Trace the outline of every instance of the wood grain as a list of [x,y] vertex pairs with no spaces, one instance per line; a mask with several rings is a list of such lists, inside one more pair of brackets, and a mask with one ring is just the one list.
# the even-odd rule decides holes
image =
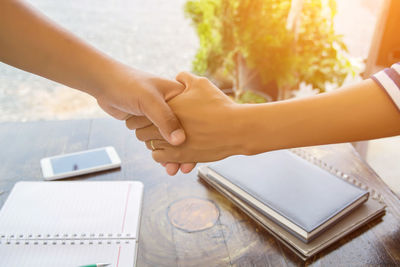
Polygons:
[[169,220],[174,227],[187,232],[191,233],[205,230],[214,226],[219,218],[219,210],[215,204],[209,200],[197,198],[185,198],[176,201],[172,203],[168,208],[168,216]]
[[122,159],[122,169],[83,176],[69,180],[138,180],[143,182],[145,187],[138,256],[138,266],[270,266],[301,266],[305,265],[322,266],[391,266],[400,265],[400,199],[382,181],[349,144],[342,144],[307,148],[308,152],[364,183],[382,195],[387,206],[387,213],[382,220],[374,221],[349,235],[305,263],[213,189],[200,180],[195,171],[187,175],[179,174],[173,177],[168,176],[160,165],[153,162],[150,153],[143,144],[137,141],[133,132],[126,129],[123,122],[110,119],[17,123],[0,123],[0,160],[0,191],[5,191],[0,196],[0,206],[4,203],[12,187],[19,180],[41,180],[40,159],[47,156],[110,145],[115,147]]

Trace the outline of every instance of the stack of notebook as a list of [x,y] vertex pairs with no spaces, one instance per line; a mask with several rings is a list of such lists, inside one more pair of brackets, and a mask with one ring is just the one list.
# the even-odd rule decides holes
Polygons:
[[370,197],[368,191],[361,189],[312,163],[305,159],[287,150],[280,150],[250,157],[240,156],[233,157],[207,166],[199,167],[199,175],[207,182],[265,228],[280,241],[304,260],[312,256],[344,236],[375,218],[384,214],[385,206]]

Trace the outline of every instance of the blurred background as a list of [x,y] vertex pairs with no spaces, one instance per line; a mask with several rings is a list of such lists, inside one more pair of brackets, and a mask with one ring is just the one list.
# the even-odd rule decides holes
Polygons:
[[[230,0],[107,0],[52,1],[48,0],[28,0],[33,6],[64,27],[104,52],[124,63],[154,74],[174,79],[177,73],[183,70],[193,71],[200,75],[205,75],[238,102],[262,102],[306,96],[336,89],[341,85],[358,81],[388,64],[379,53],[384,47],[381,41],[385,36],[391,1],[387,0]],[[0,121],[62,120],[101,117],[107,116],[97,105],[94,99],[83,93],[0,63]],[[400,136],[371,141],[363,145],[364,157],[394,191],[400,192]],[[400,51],[388,51],[391,60],[396,60]]]

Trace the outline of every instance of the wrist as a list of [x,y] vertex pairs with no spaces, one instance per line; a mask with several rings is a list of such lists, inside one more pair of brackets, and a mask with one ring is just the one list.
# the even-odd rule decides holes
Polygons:
[[279,122],[282,114],[279,114],[274,108],[276,104],[240,104],[238,110],[237,115],[241,140],[242,140],[240,154],[247,155],[253,155],[277,149],[283,146],[282,141],[281,126]]
[[93,73],[95,81],[96,86],[92,88],[90,92],[87,92],[97,99],[106,99],[110,97],[115,89],[120,87],[121,77],[121,70],[123,70],[123,64],[117,62],[113,62],[113,60],[109,61],[97,66],[96,67]]
[[261,122],[259,117],[256,115],[258,111],[256,105],[250,104],[235,104],[232,110],[233,116],[232,122],[233,126],[232,135],[234,138],[234,154],[243,155],[253,155],[259,153],[256,144],[259,143],[255,140],[261,132],[260,126]]
[[111,60],[111,62],[109,62],[98,72],[100,77],[99,76],[98,82],[99,86],[90,94],[97,99],[119,106],[123,106],[135,103],[128,103],[132,102],[132,98],[136,95],[143,95],[139,92],[142,86],[141,84],[144,77],[139,71],[135,69],[116,61]]

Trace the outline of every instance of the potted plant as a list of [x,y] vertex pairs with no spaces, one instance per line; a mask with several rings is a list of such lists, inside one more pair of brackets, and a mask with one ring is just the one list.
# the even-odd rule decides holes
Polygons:
[[[335,83],[340,86],[349,73],[355,73],[346,54],[347,50],[341,36],[335,33],[333,22],[336,11],[336,2],[332,0],[202,0],[188,0],[185,6],[185,14],[191,19],[199,37],[200,45],[193,63],[193,71],[200,75],[205,75],[214,80],[230,82],[233,87],[235,99],[239,101],[248,90],[261,92],[267,100],[278,100],[287,98],[291,96],[291,90],[298,88],[299,84],[303,82],[323,92],[327,83]],[[216,83],[223,87],[224,83]]]

